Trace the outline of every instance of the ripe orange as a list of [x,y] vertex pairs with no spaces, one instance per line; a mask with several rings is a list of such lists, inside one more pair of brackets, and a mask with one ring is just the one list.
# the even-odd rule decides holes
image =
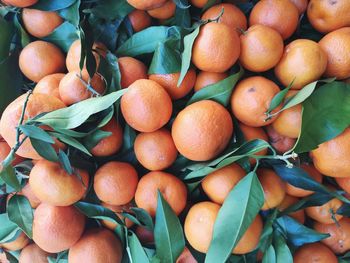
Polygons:
[[[23,108],[24,103],[27,97],[27,94],[23,94],[11,103],[7,107],[4,111],[0,120],[0,133],[1,135],[9,145],[11,147],[15,146],[16,140],[16,128],[18,124]],[[36,116],[41,113],[53,111],[65,107],[64,103],[55,97],[44,94],[32,94],[29,98],[27,106],[25,112],[24,121],[28,119]],[[16,153],[20,156],[27,158],[36,159],[41,159],[40,155],[35,151],[31,144],[30,140],[26,140],[21,146]],[[19,138],[23,138],[23,134],[22,136]]]
[[13,6],[22,8],[25,7],[31,6],[37,3],[40,0],[3,0],[1,1],[5,3],[5,4]]
[[317,243],[312,243],[306,244],[298,248],[294,255],[293,260],[294,263],[338,263],[338,260],[334,253],[333,253],[331,249],[319,242],[315,242]]
[[149,230],[144,227],[140,226],[136,226],[135,233],[140,241],[143,245],[146,244],[153,244],[154,242],[154,236],[153,232]]
[[37,93],[45,94],[53,96],[61,100],[61,98],[59,92],[59,85],[65,74],[61,73],[57,73],[55,74],[47,75],[38,82],[33,91],[34,94]]
[[[10,146],[9,146],[5,140],[4,142],[0,135],[0,170],[2,169],[2,165],[1,162],[5,160],[5,159],[9,154],[11,150]],[[25,158],[20,157],[16,154],[15,153],[15,158],[11,163],[13,166],[18,164],[25,160],[23,159]]]
[[327,224],[316,222],[314,225],[314,229],[317,231],[321,233],[327,233],[331,236],[327,238],[322,240],[321,242],[327,246],[336,254],[342,254],[346,252],[350,249],[350,219],[346,217],[344,217],[337,223]]
[[16,194],[22,195],[26,197],[30,203],[30,204],[33,209],[37,208],[40,204],[41,202],[39,198],[35,195],[29,183],[27,183],[22,189],[21,191]]
[[138,207],[145,209],[151,216],[155,216],[157,205],[157,191],[159,190],[162,194],[164,198],[168,203],[177,216],[182,212],[186,205],[187,199],[187,189],[185,184],[179,179],[173,175],[165,172],[159,171],[152,171],[145,175],[141,178],[136,190],[135,197],[135,201]]
[[85,217],[73,206],[62,207],[54,206],[42,203],[37,208],[34,213],[33,228],[33,241],[42,249],[47,252],[56,253],[66,250],[73,246],[80,238],[83,233],[85,226]]
[[94,179],[94,189],[99,199],[104,202],[111,205],[123,205],[129,203],[133,198],[135,194],[136,189],[138,182],[138,176],[137,172],[133,166],[127,163],[114,161],[112,161],[103,165],[96,171]]
[[[118,206],[112,205],[105,203],[102,202],[101,205],[109,209],[115,213],[121,220],[125,220],[125,224],[128,228],[134,225],[133,221],[121,215],[121,213],[125,211],[129,211],[130,207],[132,207],[132,205],[133,204],[129,203],[125,205]],[[118,224],[108,220],[101,220],[102,225],[107,228],[113,231],[120,225]]]
[[200,31],[193,45],[192,52],[192,61],[197,68],[203,71],[215,72],[220,73],[224,72],[234,65],[238,58],[240,53],[240,40],[237,32],[225,24],[221,23],[211,22],[201,27]]
[[22,20],[25,28],[28,33],[35,37],[39,38],[43,38],[49,35],[59,26],[63,23],[63,19],[59,16],[57,12],[42,11],[35,9],[24,8],[22,12]]
[[176,263],[198,263],[196,259],[193,256],[187,247],[185,247],[183,251],[178,258],[177,257]]
[[101,262],[108,263],[120,263],[122,259],[123,254],[122,247],[120,240],[109,230],[101,228],[97,228],[86,231],[79,241],[73,246],[69,249],[68,260],[71,263],[82,263],[80,262],[89,263]]
[[190,4],[198,8],[202,8],[205,7],[206,3],[207,5],[208,0],[191,0],[188,2],[192,3]]
[[350,155],[350,130],[348,127],[343,133],[332,139],[319,145],[317,149],[311,151],[310,155],[313,160],[314,165],[317,170],[321,173],[328,176],[335,177],[350,177],[350,159],[346,157]]
[[327,33],[338,29],[346,26],[350,26],[350,15],[349,17],[350,9],[350,5],[349,1],[345,0],[328,1],[324,0],[310,0],[307,11],[307,15],[310,22],[314,28],[318,31],[322,33]]
[[148,133],[142,133],[138,134],[135,140],[134,145],[134,149],[137,160],[148,170],[163,170],[169,167],[173,164],[177,157],[178,153],[173,140],[169,131],[163,128],[154,132]]
[[335,223],[335,220],[338,221],[344,216],[335,213],[343,204],[343,202],[336,198],[335,198],[320,206],[316,206],[308,207],[305,210],[307,215],[311,218],[318,222],[326,224],[330,224]]
[[284,40],[290,37],[294,33],[296,29],[298,24],[299,14],[297,7],[292,3],[288,0],[261,0],[254,6],[252,10],[249,18],[249,22],[250,26],[257,24],[261,24],[272,28],[279,32]]
[[260,182],[264,192],[265,200],[264,204],[261,210],[266,210],[277,207],[279,205],[280,205],[285,197],[286,193],[285,188],[285,183],[280,178],[273,170],[264,168],[261,168],[257,170],[257,172],[258,178]]
[[[268,138],[267,135],[263,129],[259,127],[251,127],[240,123],[239,126],[244,137],[246,141],[249,141],[257,139],[263,140],[267,142],[268,142]],[[267,154],[268,149],[264,149],[254,154],[257,155],[262,156]],[[255,159],[251,158],[251,163],[255,163]]]
[[44,160],[39,160],[34,166],[30,173],[29,182],[31,188],[33,192],[41,201],[51,205],[60,206],[69,206],[82,199],[87,191],[89,183],[89,176],[87,172],[76,168],[77,175],[73,174],[72,175],[68,174],[60,164]]
[[121,97],[121,109],[123,116],[128,124],[133,128],[141,132],[152,132],[157,130],[164,126],[170,119],[172,112],[172,102],[170,97],[163,87],[154,81],[145,79],[135,81],[132,85],[129,86],[129,90]]
[[47,257],[49,256],[53,256],[53,254],[48,253],[43,250],[38,246],[34,243],[26,246],[21,252],[19,256],[19,263],[46,263],[48,262]]
[[113,133],[109,136],[100,140],[98,144],[93,147],[90,151],[94,156],[103,157],[112,155],[116,153],[121,148],[123,141],[123,132],[122,128],[119,124],[115,118],[112,118],[105,126],[100,129],[103,131],[109,132]]
[[219,204],[222,204],[230,192],[235,186],[247,173],[237,164],[233,163],[220,169],[209,174],[202,180],[201,184],[204,191],[211,200],[212,201]]
[[138,32],[150,26],[152,21],[150,16],[149,15],[146,11],[134,9],[130,14],[129,12],[128,18],[132,26],[134,32]]
[[176,6],[175,4],[172,0],[168,0],[166,3],[159,7],[148,11],[146,12],[152,17],[158,19],[168,19],[175,15]]
[[172,136],[177,149],[183,155],[190,160],[199,161],[206,161],[215,157],[224,150],[232,137],[233,129],[232,119],[228,111],[219,103],[209,100],[201,100],[203,101],[196,102],[188,106],[177,115],[173,123],[172,130]]
[[130,57],[121,57],[117,59],[119,60],[118,61],[121,77],[121,87],[123,88],[127,88],[137,80],[142,79],[147,79],[148,77],[147,72],[147,68],[144,63],[134,58]]
[[143,10],[149,10],[157,8],[163,5],[168,1],[166,0],[146,0],[148,1],[140,0],[127,0],[128,3],[136,9]]
[[306,10],[308,6],[309,0],[288,0],[291,2],[296,6],[299,12],[299,15],[303,14]]
[[39,82],[42,78],[48,75],[56,73],[64,72],[65,69],[64,64],[64,55],[58,47],[53,44],[43,41],[34,41],[24,47],[20,54],[19,59],[19,66],[23,74],[29,79],[35,82]]
[[[267,115],[265,114],[267,111],[273,98],[280,90],[276,84],[270,80],[264,77],[258,76],[249,77],[239,82],[235,88],[231,97],[231,109],[236,118],[244,124],[253,127],[259,127],[267,125],[273,122],[277,118],[275,116],[268,120],[266,120]],[[277,107],[272,113],[278,111],[281,107]]]
[[261,72],[266,71],[274,67],[278,63],[281,58],[283,53],[284,45],[283,40],[280,34],[275,30],[267,26],[257,24],[252,26],[240,36],[241,48],[241,52],[239,60],[243,67],[251,71],[256,72]]
[[350,194],[350,178],[335,178],[336,181],[339,186],[340,187],[346,192]]
[[[283,200],[278,206],[277,208],[281,211],[283,211],[292,205],[293,205],[299,201],[300,199],[296,197],[286,194]],[[298,210],[298,211],[290,213],[288,213],[288,217],[289,216],[300,222],[302,224],[304,224],[305,220],[305,214],[304,210]]]
[[266,131],[268,135],[269,139],[269,142],[277,152],[277,153],[282,154],[288,151],[293,148],[296,142],[296,139],[288,138],[290,137],[283,136],[274,130],[271,124],[267,126],[266,127]]
[[[283,85],[287,86],[294,80],[293,84],[292,89],[300,89],[310,83],[319,79],[325,71],[327,66],[327,58],[326,54],[319,45],[315,42],[311,40],[305,39],[297,39],[292,42],[286,46],[283,55],[281,59],[275,68],[275,74],[280,81]],[[294,66],[298,64],[298,67]]]
[[194,69],[190,69],[185,76],[180,86],[178,87],[177,88],[177,83],[180,76],[180,73],[161,74],[150,74],[149,79],[154,81],[161,85],[168,93],[173,100],[179,99],[187,95],[192,89],[193,88],[196,81],[196,73]]
[[328,62],[327,67],[325,72],[325,76],[330,77],[335,77],[338,79],[345,79],[350,77],[350,27],[345,27],[331,32],[322,38],[319,42],[319,44],[323,51],[326,53]]
[[226,73],[216,73],[212,72],[200,71],[198,75],[197,76],[196,81],[194,87],[194,91],[196,92],[205,87],[216,83],[228,77],[228,74]]
[[0,248],[4,249],[8,251],[15,251],[20,250],[27,246],[30,241],[30,239],[22,232],[21,232],[18,237],[14,240],[9,242],[0,244]]

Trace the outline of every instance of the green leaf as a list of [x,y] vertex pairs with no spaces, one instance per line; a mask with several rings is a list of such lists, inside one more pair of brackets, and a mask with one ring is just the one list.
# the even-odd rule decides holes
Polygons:
[[81,151],[90,156],[92,156],[90,152],[89,152],[84,145],[74,138],[68,135],[61,133],[51,132],[49,133],[58,139],[62,142],[71,146]]
[[242,76],[244,73],[244,69],[241,67],[239,72],[232,75],[214,84],[209,85],[201,89],[194,94],[188,102],[187,105],[188,105],[201,100],[205,100],[210,99],[215,101],[221,104],[226,107],[229,103],[232,92],[235,86],[238,81]]
[[350,205],[348,204],[343,204],[336,212],[336,214],[343,215],[349,217],[350,217]]
[[54,141],[50,135],[45,131],[39,127],[32,125],[20,125],[19,128],[20,129],[22,133],[31,138],[32,138],[46,142],[52,144],[54,144]]
[[214,5],[216,4],[216,0],[208,0],[204,7],[203,6],[202,12],[208,9]]
[[4,252],[9,263],[18,263],[19,261],[20,251],[4,251]]
[[75,0],[53,0],[49,1],[45,0],[39,0],[39,2],[30,8],[37,9],[44,11],[55,11],[59,10],[64,9],[72,5],[77,1]]
[[154,234],[157,257],[163,262],[175,263],[176,260],[182,252],[185,246],[185,241],[181,224],[177,216],[158,190],[157,206],[155,224]]
[[25,232],[28,237],[32,238],[32,233],[33,215],[33,211],[29,201],[28,200],[25,196],[19,195],[13,195],[8,202],[7,209],[8,216],[10,220],[16,224]]
[[287,244],[285,239],[281,233],[277,231],[275,231],[274,234],[274,246],[276,254],[276,263],[293,263],[293,257],[289,248]]
[[60,149],[58,155],[59,161],[66,172],[70,175],[74,174],[73,173],[73,170],[69,159],[65,152]]
[[131,210],[131,211],[135,213],[135,215],[139,222],[141,222],[144,227],[150,231],[153,231],[154,229],[153,221],[152,218],[149,213],[145,210],[141,208],[136,207],[132,207]]
[[98,1],[97,5],[90,9],[86,10],[84,10],[84,12],[91,13],[97,17],[109,20],[122,19],[128,15],[134,8],[130,5],[128,4],[126,0],[117,0],[119,1],[111,0],[101,0],[103,1]]
[[153,56],[151,64],[149,68],[148,74],[165,74],[176,73],[180,71],[181,69],[181,62],[180,53],[174,46],[173,39],[172,41],[160,42],[157,47]]
[[48,36],[43,39],[50,42],[51,42],[55,44],[60,47],[60,48],[66,52],[68,51],[71,45],[75,40],[79,39],[79,32],[76,27],[72,24],[66,21],[58,27]]
[[108,137],[112,135],[112,132],[109,132],[101,130],[97,130],[95,131],[84,138],[84,144],[86,148],[90,150],[96,146],[101,140]]
[[173,1],[176,5],[178,7],[182,9],[187,9],[192,5],[189,5],[187,0],[173,0]]
[[255,172],[251,172],[238,182],[238,183],[230,192],[220,209],[214,224],[213,237],[208,251],[206,257],[205,262],[225,262],[229,257],[243,235],[255,219],[264,203],[264,192],[256,175]]
[[172,25],[178,26],[184,28],[190,28],[191,24],[191,18],[190,9],[186,8],[187,9],[181,9],[183,8],[176,7],[175,11],[175,15],[171,18],[169,19],[167,24]]
[[266,113],[270,113],[280,105],[284,99],[286,95],[291,88],[293,84],[294,81],[291,82],[288,87],[282,90],[275,95],[271,101],[269,108]]
[[128,240],[131,256],[133,262],[142,263],[148,263],[150,262],[145,251],[144,250],[137,236],[131,231],[129,231],[128,234]]
[[265,253],[268,248],[272,243],[273,225],[274,221],[276,218],[278,214],[278,209],[274,209],[269,213],[265,219],[264,223],[264,227],[260,238],[259,245],[259,250],[263,253]]
[[64,9],[62,9],[58,11],[59,15],[67,21],[69,22],[76,27],[78,27],[80,20],[79,8],[80,6],[81,1],[80,0],[76,0],[74,4]]
[[0,38],[0,62],[1,62],[8,57],[10,53],[10,49],[12,38],[14,34],[14,29],[13,24],[10,23],[1,17],[0,18],[0,33],[1,31]]
[[30,37],[19,21],[19,18],[20,14],[18,14],[14,16],[14,22],[17,32],[17,34],[20,39],[21,45],[23,48],[31,42],[30,39]]
[[39,140],[34,138],[30,138],[31,143],[33,147],[39,155],[47,160],[54,162],[56,162],[58,161],[58,157],[56,152],[54,148],[51,144],[44,141]]
[[12,222],[9,218],[7,213],[4,213],[0,214],[0,223],[1,221],[0,228],[0,243],[4,243],[12,241],[16,238],[21,231],[16,224]]
[[123,138],[123,152],[133,148],[134,146],[134,142],[136,138],[136,134],[135,130],[130,127],[130,126],[126,124],[124,129]]
[[19,191],[23,188],[22,187],[16,175],[15,169],[14,169],[10,164],[3,167],[0,173],[0,178],[8,185],[14,189],[14,190]]
[[263,257],[262,262],[263,263],[274,263],[278,262],[276,260],[276,253],[274,248],[273,245],[270,245],[267,250]]

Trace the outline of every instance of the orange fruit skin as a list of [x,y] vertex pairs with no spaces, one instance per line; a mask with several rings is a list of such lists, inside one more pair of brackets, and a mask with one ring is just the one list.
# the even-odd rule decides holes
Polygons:
[[113,133],[109,136],[100,140],[98,144],[91,149],[90,151],[94,156],[103,157],[112,155],[118,152],[122,145],[123,141],[123,132],[122,128],[119,124],[116,119],[112,118],[105,126],[100,129],[103,131],[109,132]]
[[[130,228],[131,227],[134,225],[133,221],[127,218],[123,218],[125,217],[120,214],[125,211],[130,211],[130,207],[132,207],[132,204],[130,203],[125,205],[119,206],[111,205],[102,202],[101,205],[111,210],[122,220],[126,219],[125,220],[125,223],[126,227]],[[107,228],[113,231],[119,226],[119,224],[112,222],[108,220],[101,220],[102,225]]]
[[202,8],[207,4],[208,0],[189,0],[189,1],[191,4],[192,5],[198,8]]
[[350,249],[350,219],[345,217],[343,217],[338,223],[326,224],[318,222],[317,221],[314,225],[314,229],[319,232],[322,233],[327,233],[331,236],[327,238],[322,240],[321,242],[331,249],[335,254],[342,254],[346,252]]
[[350,178],[335,178],[336,181],[339,186],[340,187],[346,192],[350,194]]
[[279,32],[284,40],[290,37],[294,33],[296,29],[298,24],[299,14],[297,7],[292,3],[288,0],[261,0],[254,6],[252,10],[249,18],[249,22],[250,26],[257,24],[261,24],[272,28]]
[[147,68],[144,63],[134,58],[130,57],[121,57],[117,59],[119,60],[118,61],[121,77],[121,87],[123,88],[127,88],[137,80],[142,79],[147,79],[148,77],[147,72]]
[[307,15],[310,22],[314,28],[318,31],[322,33],[327,33],[338,29],[343,27],[350,26],[350,5],[349,1],[345,0],[330,1],[324,0],[310,0],[307,11]]
[[160,7],[166,3],[168,1],[166,0],[146,0],[148,1],[140,0],[127,0],[128,3],[136,9],[143,10],[149,10],[154,9]]
[[264,168],[261,168],[257,170],[257,172],[258,178],[260,182],[264,192],[265,200],[264,204],[261,210],[266,210],[277,207],[279,205],[280,205],[285,197],[286,193],[285,188],[285,183],[280,178],[273,170]]
[[48,75],[41,79],[36,85],[33,91],[34,94],[37,93],[45,94],[53,96],[61,100],[62,100],[59,93],[59,84],[65,75],[66,74],[61,73],[58,73],[54,74]]
[[20,250],[27,246],[29,244],[30,240],[22,231],[19,236],[14,240],[9,242],[0,244],[0,247],[8,251],[15,251]]
[[53,256],[53,254],[51,254],[43,250],[38,246],[34,243],[26,246],[21,252],[19,258],[19,263],[46,263],[48,262],[47,257],[49,256]]
[[137,160],[148,170],[163,170],[169,167],[173,164],[177,157],[178,153],[173,140],[169,131],[163,128],[154,132],[148,133],[142,133],[138,134],[135,140],[134,145],[134,149]]
[[33,209],[37,208],[40,204],[41,202],[39,198],[35,195],[29,183],[27,183],[22,189],[21,191],[16,194],[18,194],[22,195],[26,197],[30,203],[30,204]]
[[241,29],[242,30],[246,30],[247,28],[247,19],[245,15],[239,8],[232,4],[228,3],[224,3],[222,4],[214,5],[204,12],[201,18],[203,20],[216,19],[220,14],[223,8],[224,12],[222,16],[220,17],[218,22],[221,23],[225,24],[231,28],[232,29],[239,33]]
[[74,246],[70,248],[68,256],[68,261],[71,263],[81,263],[83,258],[84,263],[95,263],[99,262],[110,263],[120,263],[122,259],[123,254],[122,247],[120,240],[109,230],[101,228],[97,228],[95,229],[91,229],[86,231],[82,237]]
[[63,23],[63,19],[59,16],[57,12],[42,11],[35,9],[24,8],[22,12],[22,19],[24,26],[28,33],[35,37],[39,38],[43,38],[49,35],[59,26]]
[[299,12],[299,15],[303,14],[306,11],[308,6],[309,0],[288,0],[291,2],[296,6]]
[[[2,168],[2,164],[1,164],[6,158],[9,154],[11,150],[10,146],[4,140],[3,142],[0,134],[0,171]],[[24,161],[24,158],[20,157],[16,154],[15,153],[15,158],[12,162],[11,164],[14,166]]]
[[221,73],[226,71],[235,64],[238,59],[240,52],[240,40],[237,32],[225,24],[221,23],[211,22],[201,27],[200,31],[193,45],[192,52],[192,61],[197,68],[203,71],[205,71]]
[[212,72],[200,71],[198,75],[197,76],[196,81],[194,87],[194,91],[196,92],[205,87],[216,83],[228,77],[228,74],[226,73],[218,73]]
[[150,26],[152,21],[150,16],[149,15],[146,11],[134,9],[130,14],[129,12],[128,18],[131,24],[134,31],[134,32],[138,32]]
[[83,198],[88,188],[89,182],[89,176],[87,172],[79,169],[77,169],[78,175],[73,174],[71,175],[67,173],[59,163],[51,162],[43,159],[36,163],[30,173],[29,179],[29,183],[34,195],[38,197],[39,200],[48,204],[58,206],[68,206],[73,204]]
[[190,69],[186,74],[184,79],[179,87],[177,87],[177,83],[180,76],[180,73],[161,74],[150,74],[149,79],[154,81],[161,85],[168,93],[173,100],[179,99],[185,96],[191,91],[195,84],[196,80],[196,73],[194,69]]
[[350,161],[347,157],[350,153],[350,130],[348,127],[344,132],[329,141],[320,144],[318,148],[310,152],[310,155],[313,160],[314,165],[317,170],[321,173],[328,176],[333,177],[350,177]]
[[277,153],[281,154],[286,152],[293,148],[296,142],[296,139],[288,138],[290,137],[283,136],[273,129],[272,124],[271,124],[267,126],[266,127],[266,131],[268,135],[269,139],[269,142],[277,152]]
[[[276,94],[280,91],[279,87],[272,81],[264,77],[258,76],[249,77],[239,82],[235,88],[231,97],[231,109],[236,118],[245,125],[253,127],[258,127],[265,126],[273,122],[277,118],[275,116],[268,120],[266,120],[267,115],[265,114],[270,106],[271,101]],[[279,110],[281,105],[271,112],[273,113]]]
[[135,233],[142,244],[150,244],[154,243],[154,236],[153,232],[141,226],[136,226],[135,231]]
[[80,238],[83,233],[85,226],[85,217],[73,206],[59,207],[41,203],[34,212],[33,229],[33,241],[42,249],[47,252],[56,253],[66,250],[73,246]]
[[44,77],[51,74],[64,72],[65,68],[64,63],[64,55],[58,47],[53,44],[43,41],[34,41],[25,46],[21,52],[19,58],[19,66],[23,74],[29,79],[35,82],[38,82]]
[[327,224],[331,224],[335,222],[332,218],[332,214],[331,211],[333,211],[335,220],[339,221],[339,220],[344,217],[341,215],[335,214],[338,209],[343,205],[343,202],[338,199],[335,198],[320,206],[316,206],[308,207],[305,210],[307,215],[311,218],[321,223]]
[[190,160],[199,161],[206,161],[215,157],[225,149],[231,138],[233,133],[233,126],[232,119],[228,111],[219,103],[209,100],[201,100],[203,101],[196,102],[188,106],[177,115],[173,123],[172,130],[172,136],[177,149],[183,155]]
[[[4,111],[0,120],[0,134],[11,148],[16,144],[16,128],[18,125],[23,108],[23,106],[27,96],[27,94],[23,94],[16,99],[10,104],[7,107]],[[65,107],[64,103],[55,97],[44,94],[32,94],[29,98],[27,106],[25,112],[24,121],[30,118],[32,118],[43,112],[50,112]],[[18,155],[22,157],[33,159],[40,159],[42,158],[34,149],[31,144],[30,140],[26,140],[21,146],[16,153]],[[23,134],[22,136],[19,138],[23,138]]]
[[[318,80],[322,76],[326,69],[327,65],[327,56],[318,43],[311,40],[305,39],[297,39],[292,42],[286,46],[283,55],[281,59],[275,68],[275,75],[280,81],[283,85],[287,86],[294,80],[293,84],[292,89],[300,89],[312,82]],[[297,67],[294,65],[298,65]]]
[[135,201],[138,207],[145,209],[152,217],[156,215],[157,201],[157,192],[158,190],[162,193],[163,197],[168,203],[173,210],[176,215],[178,215],[182,212],[186,205],[187,199],[187,189],[185,184],[179,179],[173,175],[165,172],[159,171],[152,171],[145,175],[141,178],[136,190],[135,197]]
[[137,172],[133,166],[127,163],[114,161],[112,161],[103,165],[96,171],[94,179],[94,189],[99,199],[104,202],[111,205],[124,205],[128,203],[133,199],[136,189],[138,182],[138,176]]
[[322,38],[319,42],[319,44],[323,51],[326,53],[328,62],[326,70],[324,75],[328,77],[335,77],[338,79],[345,79],[350,77],[350,27],[345,27],[331,32]]
[[198,263],[196,259],[193,256],[187,247],[185,247],[183,251],[178,258],[177,257],[176,263]]
[[210,199],[212,201],[219,204],[223,204],[224,201],[230,192],[235,186],[247,173],[237,164],[233,163],[217,170],[209,174],[202,180],[201,184],[204,191]]
[[37,3],[40,0],[3,0],[1,1],[5,3],[5,4],[13,6],[22,8],[25,7],[31,6]]
[[135,81],[131,86],[130,84],[128,91],[121,97],[121,108],[122,114],[128,124],[137,131],[144,132],[152,132],[157,130],[164,126],[170,119],[172,112],[172,102],[170,97],[164,88],[155,81],[144,79]]
[[239,60],[243,67],[251,71],[256,72],[261,72],[266,71],[272,68],[277,65],[282,56],[283,52],[284,46],[283,40],[280,34],[275,30],[269,27],[264,25],[257,24],[252,26],[240,36],[241,50]]
[[[243,134],[246,141],[252,141],[250,140],[260,139],[265,141],[268,142],[268,137],[264,130],[262,128],[258,127],[251,127],[240,123],[239,126],[240,129]],[[262,156],[267,154],[268,149],[264,149],[254,154],[257,155]],[[251,158],[251,163],[255,163],[255,159]]]
[[305,244],[296,251],[293,258],[293,262],[296,263],[316,263],[314,262],[321,263],[338,263],[338,260],[334,253],[333,253],[331,249],[319,242],[314,243],[306,244]]
[[148,11],[146,12],[152,17],[158,19],[168,19],[175,15],[176,6],[174,2],[170,0],[168,0],[166,3],[159,7]]
[[[282,202],[278,205],[278,209],[281,211],[283,211],[292,205],[298,202],[300,199],[296,197],[286,194]],[[290,213],[288,213],[288,217],[289,216],[300,222],[302,224],[304,224],[305,220],[305,214],[304,210],[298,210],[298,211]]]

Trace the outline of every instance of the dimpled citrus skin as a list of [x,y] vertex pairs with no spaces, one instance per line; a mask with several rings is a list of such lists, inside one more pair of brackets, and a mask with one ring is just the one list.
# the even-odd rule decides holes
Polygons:
[[208,0],[191,0],[188,2],[192,3],[190,4],[198,8],[202,8],[207,4]]
[[118,63],[120,71],[121,77],[121,87],[123,88],[127,88],[137,80],[142,79],[147,79],[148,77],[147,72],[147,68],[144,63],[134,58],[130,57],[121,57],[119,58],[118,59]]
[[85,226],[85,217],[73,206],[62,207],[54,206],[42,203],[38,207],[34,212],[33,229],[33,241],[42,249],[47,252],[53,253],[57,253],[68,249],[78,241],[83,233]]
[[27,246],[27,245],[30,241],[30,239],[21,231],[18,237],[12,241],[0,244],[0,248],[2,248],[9,251],[15,251],[20,250]]
[[296,6],[299,12],[299,15],[303,14],[306,11],[308,6],[309,0],[288,0],[291,2]]
[[344,216],[335,213],[343,204],[343,202],[338,199],[334,198],[322,205],[318,206],[313,206],[305,208],[306,213],[308,216],[316,221],[326,224],[330,224],[334,223],[334,219],[338,221]]
[[175,14],[176,6],[174,2],[170,0],[168,0],[166,3],[159,7],[154,9],[147,11],[150,16],[157,19],[168,19],[172,17]]
[[211,22],[201,27],[200,31],[193,45],[192,52],[192,61],[197,68],[203,71],[215,72],[220,73],[224,72],[234,65],[238,58],[240,53],[240,40],[238,34],[228,26],[222,23]]
[[338,260],[336,256],[332,251],[330,248],[319,242],[315,243],[305,244],[297,249],[294,255],[293,262],[296,263],[338,263]]
[[141,10],[149,10],[157,8],[163,5],[168,1],[166,0],[146,0],[148,1],[142,0],[127,0],[128,3],[135,8]]
[[57,74],[53,74],[46,76],[39,81],[35,87],[33,91],[34,94],[37,93],[45,94],[53,96],[61,100],[61,98],[59,94],[59,84],[62,79],[65,75],[66,74],[60,73],[55,73]]
[[225,149],[230,140],[233,133],[233,126],[232,119],[228,111],[219,103],[209,100],[203,100],[189,105],[178,114],[173,123],[172,130],[172,136],[176,147],[180,153],[190,160],[199,161],[206,161],[215,157]]
[[203,71],[200,71],[198,75],[197,76],[194,88],[195,93],[196,92],[205,87],[209,85],[214,84],[228,77],[228,74],[226,73],[219,73]]
[[150,26],[152,21],[151,17],[149,15],[146,11],[134,9],[130,14],[129,12],[128,18],[131,24],[134,31],[134,32],[138,32]]
[[17,7],[22,7],[20,8],[27,7],[31,6],[35,4],[40,0],[3,0],[3,1],[5,4]]
[[43,250],[38,246],[34,243],[33,244],[27,245],[21,252],[19,258],[19,263],[47,263],[48,261],[47,257],[50,256],[54,256],[54,255]]

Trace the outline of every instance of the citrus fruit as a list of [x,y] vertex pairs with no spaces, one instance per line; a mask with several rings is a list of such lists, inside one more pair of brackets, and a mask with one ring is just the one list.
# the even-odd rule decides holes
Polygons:
[[[289,207],[297,203],[300,199],[296,197],[286,194],[283,200],[278,206],[277,208],[281,211],[282,211],[286,210]],[[305,220],[305,214],[304,210],[299,210],[294,212],[288,213],[288,217],[289,216],[300,222],[302,224],[304,224]]]
[[205,7],[206,3],[207,5],[208,0],[191,0],[188,2],[192,3],[190,4],[198,8],[202,8]]
[[[250,141],[258,139],[263,140],[267,142],[268,140],[267,134],[265,132],[262,128],[258,127],[251,127],[240,123],[239,126],[240,129],[243,134],[244,138],[247,142]],[[261,156],[266,155],[268,150],[266,148],[254,154],[255,155]],[[251,158],[250,161],[251,163],[255,163],[255,159]]]
[[335,178],[336,181],[339,187],[341,187],[345,192],[350,193],[350,178]]
[[118,59],[118,63],[120,71],[121,77],[121,87],[123,88],[127,88],[137,80],[142,79],[146,79],[148,78],[147,71],[147,67],[140,61],[134,58],[130,57],[121,57],[119,58]]
[[196,92],[205,87],[216,83],[228,77],[228,74],[226,73],[219,73],[203,71],[200,71],[197,76],[196,81],[194,87],[194,91]]
[[193,256],[187,247],[185,247],[183,251],[178,258],[177,257],[176,263],[197,263],[197,261]]
[[303,14],[306,11],[308,6],[309,0],[288,0],[291,2],[296,6],[299,12],[299,15]]
[[19,235],[12,241],[0,244],[0,248],[4,249],[8,251],[15,251],[20,250],[27,246],[30,243],[30,239],[21,231]]
[[306,244],[297,249],[293,257],[293,262],[296,263],[316,263],[314,262],[321,263],[338,263],[338,259],[337,258],[330,248],[319,242],[314,243]]
[[286,152],[287,152],[293,148],[296,142],[296,139],[288,138],[290,137],[283,136],[276,131],[274,129],[271,124],[267,126],[266,127],[266,131],[268,135],[269,139],[269,142],[273,148],[278,152],[276,153],[282,154]]
[[[130,212],[130,208],[132,205],[131,203],[127,203],[129,204],[119,206],[111,205],[102,202],[101,205],[109,209],[115,213],[121,220],[125,220],[125,224],[128,228],[134,225],[133,221],[127,218],[122,215],[122,212]],[[107,228],[113,231],[120,225],[116,223],[109,220],[101,220],[102,225]]]
[[134,31],[134,32],[138,32],[150,26],[152,21],[151,22],[151,18],[149,15],[146,11],[134,9],[130,14],[129,12],[128,18]]
[[225,149],[230,140],[233,133],[233,125],[231,117],[228,111],[219,103],[209,100],[201,100],[203,101],[196,102],[188,106],[177,115],[173,123],[172,130],[172,136],[176,147],[180,153],[190,160],[199,161],[206,161],[215,157]]
[[2,0],[5,4],[13,6],[22,8],[25,7],[31,6],[37,3],[40,0]]
[[154,236],[153,231],[151,231],[146,228],[142,226],[136,226],[135,233],[142,244],[150,244],[154,243]]
[[[9,146],[5,140],[4,142],[0,135],[0,170],[2,169],[2,165],[1,163],[6,159],[9,154],[11,150],[10,146]],[[12,162],[11,164],[14,166],[24,161],[24,158],[20,157],[19,156],[15,154],[15,158]]]
[[168,0],[166,3],[159,7],[154,9],[148,10],[147,13],[152,17],[158,19],[168,19],[175,15],[176,6],[175,4],[172,0]]
[[55,74],[47,75],[38,82],[33,90],[33,94],[38,93],[50,95],[55,97],[61,100],[61,98],[59,92],[59,86],[60,82],[65,75],[66,74],[61,73],[57,73]]
[[334,223],[339,220],[344,216],[337,214],[336,215],[336,211],[343,205],[343,202],[336,198],[334,198],[322,205],[318,206],[307,207],[305,210],[307,215],[318,222],[326,224],[330,224]]
[[40,205],[41,201],[34,193],[29,183],[27,183],[22,189],[21,191],[16,194],[22,195],[26,197],[30,203],[31,207],[34,209],[38,207]]
[[47,257],[52,256],[54,256],[53,255],[43,250],[38,246],[34,243],[26,246],[21,252],[19,256],[19,263],[47,263],[48,261]]
[[140,0],[127,0],[128,3],[136,9],[143,10],[149,10],[157,8],[163,5],[168,1],[166,0],[146,0],[148,1]]

